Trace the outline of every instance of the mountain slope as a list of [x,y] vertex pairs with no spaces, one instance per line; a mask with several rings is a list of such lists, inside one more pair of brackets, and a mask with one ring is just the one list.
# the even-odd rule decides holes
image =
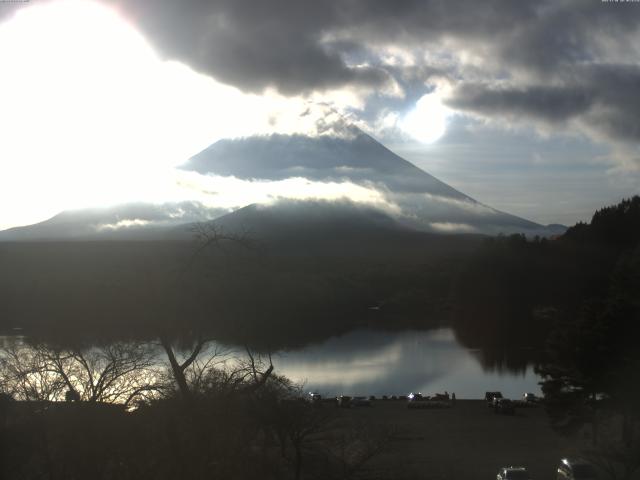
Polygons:
[[[545,227],[530,221],[491,208],[458,191],[395,154],[356,127],[345,127],[339,134],[332,136],[270,135],[218,141],[186,162],[181,168],[185,174],[195,176],[194,186],[202,179],[196,198],[208,195],[208,203],[219,207],[207,207],[193,200],[160,205],[132,204],[62,213],[42,223],[0,232],[0,241],[84,239],[155,240],[185,236],[185,230],[173,227],[214,219],[231,211],[228,202],[223,205],[220,199],[234,198],[237,216],[232,215],[223,221],[238,224],[240,217],[245,229],[258,229],[268,235],[266,224],[277,230],[278,216],[310,225],[314,221],[319,235],[332,235],[333,231],[357,226],[362,232],[383,228],[435,233],[471,233],[475,234],[524,233],[528,235],[551,235],[562,233],[563,229],[555,226]],[[248,216],[242,209],[256,197],[245,193],[266,191],[268,200]],[[212,178],[234,177],[240,181],[207,183]],[[283,181],[292,178],[302,179],[293,187]],[[335,208],[329,208],[327,202],[333,202]]]
[[27,226],[8,229],[0,232],[0,241],[80,240],[161,240],[171,238],[172,229],[177,225],[215,218],[227,212],[223,210],[212,210],[191,202],[183,202],[158,205],[142,203],[133,203],[104,208],[91,208],[63,212],[43,222]]
[[489,234],[522,232],[530,234],[548,234],[544,226],[488,207],[453,188],[395,154],[369,136],[357,129],[347,129],[342,137],[321,136],[314,138],[297,135],[276,135],[219,141],[190,159],[182,168],[204,174],[231,176],[247,180],[264,179],[276,181],[292,177],[302,177],[317,182],[349,182],[376,190],[401,211],[398,220],[405,225],[419,230],[452,233],[484,233]]
[[247,179],[256,178],[280,180],[292,177],[302,177],[318,181],[337,181],[346,179],[361,184],[372,182],[384,184],[388,190],[400,193],[429,193],[462,200],[471,200],[470,198],[398,156],[368,135],[354,128],[343,137],[322,136],[313,138],[299,135],[271,135],[219,141],[190,159],[182,168],[203,173],[210,173]]
[[476,247],[481,237],[477,235],[445,235],[419,231],[404,225],[390,215],[377,209],[348,202],[304,201],[288,201],[269,206],[252,205],[218,218],[210,223],[214,230],[257,241],[259,245],[268,246],[268,251],[275,254],[315,255],[336,258],[340,257],[395,258],[421,258],[427,251],[430,255],[463,253]]

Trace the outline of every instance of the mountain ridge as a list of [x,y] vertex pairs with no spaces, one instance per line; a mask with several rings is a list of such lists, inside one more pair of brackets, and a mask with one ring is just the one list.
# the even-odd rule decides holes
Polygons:
[[[335,136],[272,135],[219,140],[185,162],[179,169],[193,172],[206,178],[212,175],[240,179],[244,188],[251,188],[251,181],[276,182],[294,177],[303,178],[311,184],[321,184],[330,187],[337,185],[354,185],[381,201],[376,204],[367,199],[354,202],[345,195],[330,199],[287,197],[293,193],[284,190],[252,215],[252,222],[262,223],[261,216],[271,216],[298,208],[298,217],[318,218],[312,211],[330,200],[346,210],[330,209],[336,217],[334,223],[347,227],[347,220],[336,221],[348,213],[354,214],[352,221],[364,228],[362,211],[352,208],[357,203],[368,209],[374,209],[394,220],[394,228],[405,228],[434,233],[471,233],[491,235],[517,233],[546,236],[562,233],[565,227],[555,225],[545,226],[489,207],[450,186],[399,156],[362,131],[354,127],[344,129],[345,135]],[[127,204],[100,209],[88,209],[61,213],[46,221],[29,226],[10,229],[0,232],[1,241],[97,239],[126,240],[162,240],[197,222],[205,222],[225,217],[222,223],[238,224],[229,208],[209,208],[197,202],[184,201],[179,203],[151,204]],[[238,217],[245,215],[244,204],[234,209]]]

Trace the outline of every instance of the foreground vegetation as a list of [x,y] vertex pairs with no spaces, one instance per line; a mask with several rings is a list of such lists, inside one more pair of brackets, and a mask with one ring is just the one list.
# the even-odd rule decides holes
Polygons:
[[0,476],[13,479],[159,479],[223,477],[233,479],[268,478],[355,478],[364,471],[369,461],[385,447],[390,435],[382,426],[363,425],[351,418],[341,418],[335,409],[319,408],[301,399],[300,390],[286,379],[274,374],[272,365],[249,350],[242,358],[229,359],[207,349],[204,341],[182,357],[166,344],[167,366],[162,367],[152,353],[135,344],[121,344],[83,349],[59,349],[48,346],[16,345],[6,347],[0,371],[0,387],[5,393],[0,395]]

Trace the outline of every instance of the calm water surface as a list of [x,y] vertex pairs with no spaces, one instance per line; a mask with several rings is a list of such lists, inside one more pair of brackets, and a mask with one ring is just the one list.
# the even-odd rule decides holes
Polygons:
[[529,366],[524,372],[488,371],[483,369],[473,350],[465,349],[458,344],[451,329],[443,328],[429,331],[407,331],[393,332],[357,331],[294,351],[280,353],[274,357],[275,370],[295,381],[305,383],[305,390],[319,392],[325,395],[402,395],[414,391],[430,394],[437,392],[455,392],[458,398],[483,398],[486,390],[499,390],[509,398],[518,398],[525,392],[540,393],[538,378]]
[[[520,372],[489,370],[483,368],[476,352],[459,345],[451,328],[442,328],[428,331],[381,331],[359,330],[296,350],[275,353],[272,357],[276,372],[304,385],[305,391],[316,391],[326,396],[347,395],[405,395],[412,391],[427,394],[446,391],[456,393],[457,398],[483,398],[485,391],[499,390],[508,398],[518,398],[525,392],[540,393],[538,379],[531,366]],[[20,340],[20,336],[0,337],[0,347],[10,342]],[[158,364],[166,363],[164,352],[157,346]],[[225,347],[226,351],[242,353],[243,348]]]

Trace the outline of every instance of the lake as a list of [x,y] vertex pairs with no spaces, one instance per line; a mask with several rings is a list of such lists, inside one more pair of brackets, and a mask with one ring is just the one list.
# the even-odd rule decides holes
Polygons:
[[[439,392],[455,393],[457,398],[483,398],[486,391],[500,391],[508,398],[520,398],[525,391],[540,394],[538,379],[531,366],[516,371],[505,369],[486,368],[480,360],[480,351],[461,347],[452,328],[440,328],[431,330],[409,330],[393,331],[357,330],[297,349],[277,352],[272,357],[276,373],[286,376],[297,383],[304,383],[304,391],[317,391],[325,396],[350,395],[406,395],[411,392],[419,392],[429,395]],[[229,353],[229,358],[243,354],[244,348],[224,345],[223,350]],[[166,355],[156,343],[158,366],[166,364]],[[19,339],[19,336],[7,337],[0,336],[0,347]],[[215,350],[215,345],[210,345],[211,351]]]
[[316,391],[326,396],[344,395],[405,395],[413,391],[428,394],[447,391],[455,393],[457,398],[484,398],[485,391],[499,390],[508,398],[520,398],[524,392],[540,393],[539,380],[531,366],[519,372],[483,368],[477,352],[460,346],[451,328],[441,328],[436,330],[418,331],[381,331],[359,330],[296,350],[278,353],[273,359],[276,371],[296,381],[305,383],[305,391]]

